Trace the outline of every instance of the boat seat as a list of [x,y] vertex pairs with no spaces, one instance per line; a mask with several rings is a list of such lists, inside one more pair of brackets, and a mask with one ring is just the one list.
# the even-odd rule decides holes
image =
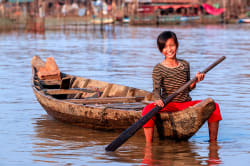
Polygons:
[[124,103],[135,102],[139,102],[143,100],[144,98],[144,96],[137,96],[135,97],[112,97],[100,98],[96,98],[80,99],[64,99],[64,101],[75,103],[82,104],[97,104],[114,103]]
[[61,89],[69,89],[70,87],[70,85],[71,77],[63,77],[61,81],[60,88]]
[[56,89],[60,88],[61,82],[61,80],[44,80],[36,79],[35,81],[34,79],[34,84],[39,86],[43,88],[52,89]]
[[96,93],[96,91],[92,89],[82,88],[71,88],[69,89],[44,89],[43,91],[48,94],[51,95],[56,95],[65,94],[69,94],[84,93]]
[[147,105],[141,102],[133,102],[123,103],[117,102],[119,103],[110,103],[98,104],[98,106],[97,105],[96,103],[92,104],[88,104],[88,106],[100,107],[99,108],[101,107],[113,109],[129,110],[138,111],[140,111]]
[[101,98],[110,97],[116,97],[123,96],[127,96],[129,89],[129,87],[125,86],[118,85],[114,84],[108,84],[108,85],[104,90],[101,96]]

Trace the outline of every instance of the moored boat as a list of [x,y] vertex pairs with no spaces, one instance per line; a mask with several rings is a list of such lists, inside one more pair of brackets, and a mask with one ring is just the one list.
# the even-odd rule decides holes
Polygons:
[[[38,101],[48,114],[57,120],[86,128],[108,130],[125,130],[135,122],[141,118],[141,111],[147,104],[152,102],[153,98],[151,93],[147,91],[131,87],[80,77],[67,74],[60,72],[60,78],[51,76],[43,77],[39,76],[39,68],[47,65],[38,56],[34,56],[32,60],[32,82],[31,82],[34,93]],[[160,113],[157,117],[161,119],[157,125],[160,138],[183,139],[187,139],[189,138],[198,131],[215,109],[215,105],[212,99],[208,98],[200,103],[183,111],[170,113]],[[180,128],[184,129],[176,131]]]
[[239,19],[238,22],[239,23],[250,23],[250,18],[241,18],[243,19]]

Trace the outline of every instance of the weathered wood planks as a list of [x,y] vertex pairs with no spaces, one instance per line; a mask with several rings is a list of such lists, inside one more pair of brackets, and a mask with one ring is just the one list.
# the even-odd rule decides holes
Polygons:
[[83,88],[71,88],[69,89],[45,89],[43,90],[46,94],[51,95],[55,95],[66,94],[70,94],[85,93],[83,92],[90,93],[95,93],[96,91],[91,89]]
[[81,104],[91,104],[96,103],[101,104],[110,103],[114,103],[121,102],[119,103],[133,102],[137,102],[143,100],[144,98],[143,96],[139,97],[138,96],[136,97],[114,97],[100,98],[96,98],[80,99],[66,99],[63,101],[69,102]]

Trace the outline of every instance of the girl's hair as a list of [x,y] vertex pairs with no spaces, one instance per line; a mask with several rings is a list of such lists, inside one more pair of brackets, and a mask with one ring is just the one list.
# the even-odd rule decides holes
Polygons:
[[177,48],[177,50],[179,45],[177,37],[175,33],[171,31],[165,31],[163,32],[158,36],[157,40],[157,44],[158,48],[160,51],[161,53],[162,51],[165,46],[167,40],[171,38],[175,40],[174,41],[176,45]]

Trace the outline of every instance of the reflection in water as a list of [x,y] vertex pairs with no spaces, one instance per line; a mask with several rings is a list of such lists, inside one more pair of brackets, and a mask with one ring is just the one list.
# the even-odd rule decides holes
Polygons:
[[96,138],[96,134],[105,135],[109,135],[108,132],[102,132],[97,130],[93,130],[85,129],[60,122],[53,119],[47,115],[43,115],[41,118],[37,119],[35,124],[34,122],[36,134],[36,137],[42,138],[45,140],[52,140],[60,142],[67,141],[71,142],[72,141],[75,143],[80,143],[82,147],[83,146],[90,146],[97,145],[102,142],[103,138],[97,137]]
[[[147,165],[151,166],[156,165],[163,166],[170,165],[168,166],[195,165],[204,165],[204,162],[202,161],[202,157],[198,155],[199,154],[195,152],[196,147],[194,146],[196,145],[189,142],[182,142],[168,141],[163,142],[165,143],[161,143],[158,145],[146,144],[144,150],[144,158],[142,162],[142,165]],[[215,143],[209,143],[208,147],[209,151],[207,159],[207,165],[211,166],[215,166],[216,165],[221,164],[220,158],[219,158],[218,154],[219,146]]]
[[[33,140],[33,151],[32,155],[38,157],[39,161],[34,162],[54,163],[62,165],[70,165],[80,163],[82,162],[84,164],[86,160],[91,161],[97,160],[89,155],[91,154],[96,157],[94,154],[98,151],[105,151],[100,145],[105,144],[104,138],[108,138],[108,133],[103,133],[100,131],[90,130],[84,129],[59,122],[53,119],[46,115],[44,115],[40,118],[35,119],[34,128],[35,126],[35,136]],[[102,137],[96,135],[102,135]]]
[[[118,162],[135,163],[138,161],[134,159],[140,159],[143,157],[141,151],[143,150],[133,145],[127,145],[129,146],[121,149],[122,153],[105,153],[105,146],[110,143],[113,138],[120,133],[107,132],[97,131],[99,130],[84,129],[79,127],[66,124],[55,120],[46,115],[45,115],[40,118],[36,119],[34,124],[35,130],[35,138],[33,142],[34,145],[33,156],[38,156],[42,162],[58,162],[59,159],[63,160],[67,157],[67,161],[61,161],[60,163],[74,164],[79,163],[79,160],[86,160],[86,158],[93,163],[98,163],[98,160],[103,160],[111,162],[117,161]],[[137,153],[128,153],[131,155],[127,155],[127,150],[135,150],[136,149]],[[142,148],[143,143],[135,143]],[[144,138],[140,136],[136,138]],[[81,156],[85,156],[82,159]]]
[[209,150],[209,156],[207,162],[209,166],[213,166],[221,164],[222,162],[219,157],[219,153],[218,152],[220,148],[217,143],[210,143],[208,148]]
[[[105,152],[104,150],[105,146],[113,140],[119,133],[104,132],[82,128],[65,124],[49,118],[47,115],[43,115],[40,119],[36,119],[35,128],[36,136],[38,140],[33,142],[34,146],[33,155],[40,157],[40,161],[45,162],[58,162],[58,159],[68,158],[67,163],[74,164],[83,155],[90,153],[94,155],[96,153],[102,153],[98,156],[98,160],[103,160],[111,162],[126,163],[137,163],[141,160],[141,165],[163,165],[161,166],[169,165],[173,166],[188,165],[204,165],[205,161],[209,165],[216,165],[221,163],[218,152],[219,146],[215,143],[207,143],[208,151],[205,156],[201,156],[196,152],[198,148],[194,142],[179,142],[168,140],[157,140],[151,144],[145,144],[143,136],[133,136],[132,140],[128,142],[125,146],[119,148],[119,152]],[[96,161],[96,156],[91,159],[94,164]]]
[[142,163],[144,164],[151,165],[163,165],[161,166],[168,165],[174,166],[189,165],[201,165],[201,161],[196,159],[200,156],[195,152],[194,151],[194,145],[188,142],[183,142],[167,141],[163,141],[165,142],[160,142],[159,145],[154,145],[146,144],[145,147],[145,151],[144,149],[145,154],[144,159]]

